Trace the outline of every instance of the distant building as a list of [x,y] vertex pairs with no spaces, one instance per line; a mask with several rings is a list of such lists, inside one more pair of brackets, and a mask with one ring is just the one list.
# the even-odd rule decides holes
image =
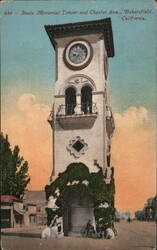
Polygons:
[[[24,208],[26,212],[28,215],[29,219],[27,219],[28,221],[28,225],[42,225],[46,223],[46,213],[45,209],[47,206],[46,198],[45,195],[45,191],[26,191],[26,192],[23,199]],[[27,223],[26,221],[25,224]]]
[[157,195],[153,198],[152,203],[152,214],[153,220],[157,221]]
[[115,214],[116,221],[117,220],[128,220],[128,218],[131,218],[131,214],[128,212],[120,212],[116,211]]
[[135,212],[135,216],[136,220],[143,221],[143,211],[141,210],[139,210]]
[[147,199],[147,201],[144,205],[144,208],[142,210],[138,211],[135,212],[135,216],[137,220],[152,221],[157,221],[157,194],[155,197]]
[[1,196],[1,198],[0,214],[1,214],[0,220],[1,224],[1,228],[5,228],[14,227],[16,223],[19,225],[21,224],[21,217],[14,209],[14,204],[21,204],[22,202],[14,196],[8,195],[5,195]]
[[143,214],[144,220],[149,221],[153,221],[157,220],[157,194],[155,197],[151,198],[148,199],[146,204],[145,205],[143,209]]
[[7,195],[1,196],[1,207],[0,211],[1,215],[1,228],[22,227],[31,226],[44,225],[46,222],[46,214],[45,209],[47,205],[45,197],[45,192],[43,191],[27,191],[24,196],[23,200],[20,200],[14,196]]

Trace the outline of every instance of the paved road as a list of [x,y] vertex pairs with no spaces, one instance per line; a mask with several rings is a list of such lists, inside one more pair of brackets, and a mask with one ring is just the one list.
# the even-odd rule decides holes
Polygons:
[[2,236],[2,244],[3,250],[152,250],[155,248],[156,240],[156,227],[155,223],[141,222],[137,222],[135,221],[131,223],[123,222],[115,224],[118,231],[118,235],[115,239],[111,240],[94,239],[82,238],[66,237],[59,239],[40,239],[40,235],[41,229],[33,231],[33,228],[30,232],[23,230],[20,232],[9,232]]

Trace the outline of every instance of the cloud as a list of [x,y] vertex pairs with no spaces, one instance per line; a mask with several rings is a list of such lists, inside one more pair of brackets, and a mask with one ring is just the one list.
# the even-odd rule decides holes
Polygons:
[[146,123],[147,123],[149,119],[148,118],[148,112],[146,108],[142,107],[136,108],[138,107],[130,107],[122,114],[116,113],[114,116],[117,123],[117,129],[124,130],[132,130],[137,129],[137,128],[142,126]]
[[[119,113],[114,114],[116,126],[116,129],[112,139],[112,164],[115,170],[116,194],[116,208],[121,211],[131,211],[132,213],[136,210],[142,209],[144,204],[148,198],[155,195],[155,164],[156,166],[155,157],[156,153],[155,136],[155,129],[152,124],[147,109],[144,107],[131,107],[121,114]],[[50,107],[39,102],[33,94],[29,93],[30,94],[24,94],[18,99],[14,114],[3,117],[2,124],[3,131],[8,134],[11,145],[20,145],[21,153],[29,163],[29,172],[31,176],[31,183],[29,187],[30,189],[37,190],[43,189],[46,184],[48,184],[52,168],[52,136],[51,128],[47,121],[50,111]]]
[[33,106],[34,109],[34,105],[35,105],[37,101],[36,102],[36,97],[32,94],[24,94],[21,96],[20,97],[17,103],[18,104],[18,108],[22,111],[24,112],[28,112],[28,114]]
[[133,213],[135,210],[142,209],[147,199],[155,195],[155,182],[156,184],[155,175],[155,167],[156,163],[155,154],[156,149],[155,140],[155,130],[151,121],[149,117],[148,111],[143,107],[135,108],[137,107],[131,107],[122,114],[118,113],[114,114],[116,126],[116,130],[112,140],[112,163],[115,168],[116,190],[116,205],[119,210],[124,211],[130,211]]
[[49,177],[51,173],[52,168],[51,164],[52,152],[52,146],[51,144],[52,140],[51,129],[47,121],[50,111],[50,107],[44,104],[39,103],[34,95],[27,93],[29,94],[24,94],[18,99],[17,104],[17,109],[14,115],[13,114],[5,119],[3,119],[2,125],[3,131],[9,135],[9,139],[12,145],[19,145],[21,154],[29,163],[29,171],[31,178],[31,183],[28,187],[35,190],[39,189],[43,189],[46,184],[48,183]]

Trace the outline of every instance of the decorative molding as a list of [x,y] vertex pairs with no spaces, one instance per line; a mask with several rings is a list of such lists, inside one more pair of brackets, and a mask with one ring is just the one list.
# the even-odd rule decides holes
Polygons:
[[65,95],[56,95],[53,97],[58,98],[65,98]]
[[101,95],[99,94],[104,95],[106,94],[102,91],[93,91],[92,94],[95,95]]
[[94,94],[96,90],[96,86],[94,82],[89,76],[82,74],[76,74],[71,76],[70,76],[62,85],[57,96],[61,95],[63,98],[65,95],[65,90],[69,87],[73,87],[77,90],[76,95],[78,95],[82,92],[80,92],[82,87],[83,87],[87,85],[91,87]]
[[88,144],[86,143],[85,142],[83,138],[82,140],[80,136],[78,136],[74,139],[70,140],[69,145],[68,144],[67,149],[70,153],[72,155],[76,158],[78,158],[82,155],[86,153],[85,152],[88,148]]
[[92,30],[96,33],[102,33],[104,38],[105,45],[107,52],[108,57],[113,57],[114,55],[114,51],[113,36],[112,31],[111,18],[104,18],[106,19],[102,19],[94,21],[90,21],[74,23],[70,23],[58,25],[46,25],[44,26],[47,33],[52,44],[55,50],[56,48],[56,43],[57,45],[56,38],[65,36],[65,34],[70,35],[73,33],[73,36],[76,32],[76,34],[80,33],[87,34]]

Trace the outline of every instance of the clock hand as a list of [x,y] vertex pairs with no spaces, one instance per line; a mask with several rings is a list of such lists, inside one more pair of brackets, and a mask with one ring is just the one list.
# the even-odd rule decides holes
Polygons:
[[78,56],[78,52],[73,52],[74,57],[75,56]]

